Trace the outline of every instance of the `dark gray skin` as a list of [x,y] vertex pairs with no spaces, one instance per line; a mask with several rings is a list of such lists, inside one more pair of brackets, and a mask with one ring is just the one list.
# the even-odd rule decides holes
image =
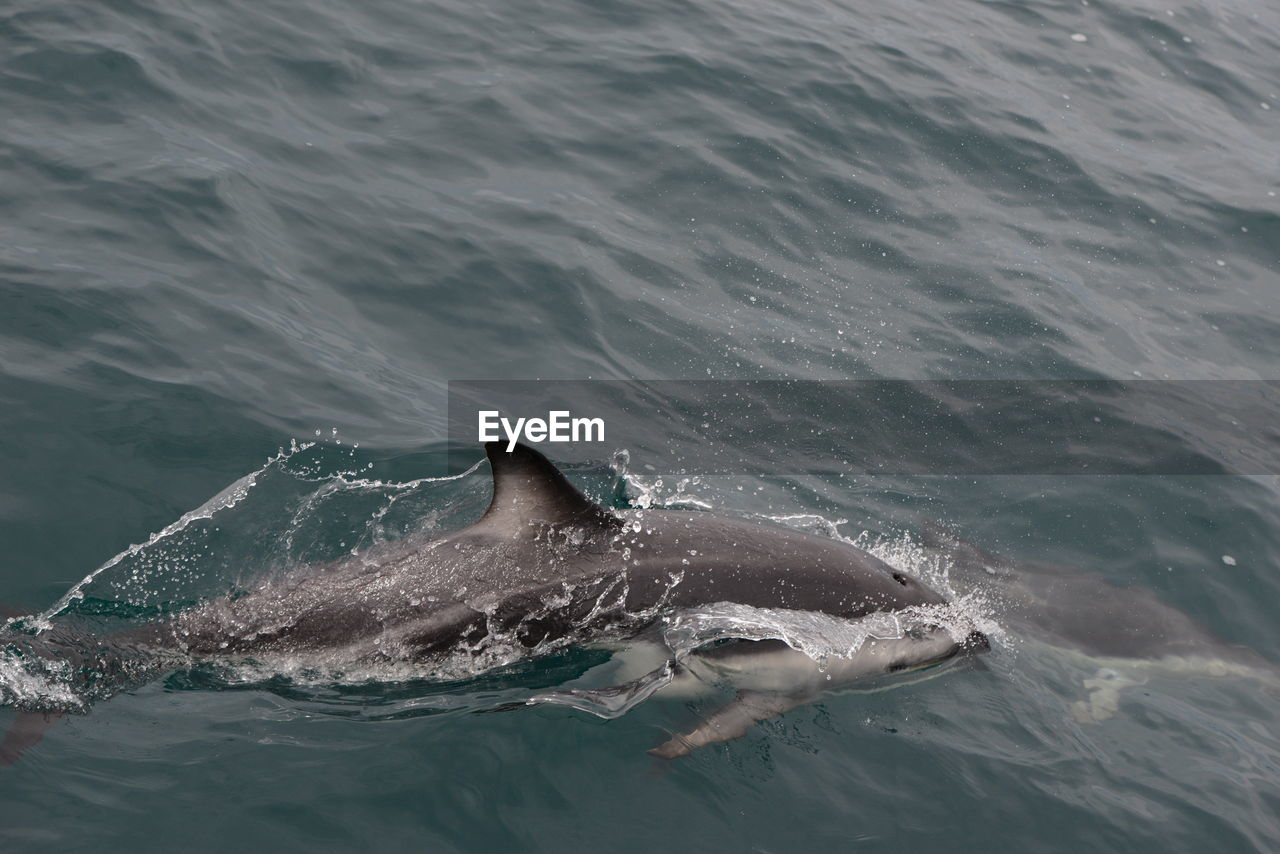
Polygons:
[[605,510],[582,496],[544,456],[522,445],[509,454],[499,442],[485,447],[494,471],[494,498],[478,523],[433,542],[401,541],[324,568],[301,569],[235,600],[221,599],[184,614],[129,640],[175,647],[198,657],[350,647],[357,657],[416,659],[454,648],[460,640],[475,645],[493,632],[513,632],[527,646],[625,621],[658,607],[684,607],[726,601],[754,606],[816,611],[853,619],[874,612],[945,602],[938,593],[861,550],[836,540],[780,527],[697,512]]
[[[85,672],[123,687],[203,659],[229,659],[322,651],[339,653],[345,661],[422,660],[513,638],[531,648],[549,640],[586,638],[605,629],[639,630],[665,609],[728,602],[761,607],[816,611],[847,618],[945,602],[938,593],[859,549],[838,541],[781,527],[696,512],[607,510],[586,499],[542,454],[520,445],[509,453],[500,442],[485,446],[494,474],[494,495],[488,511],[474,525],[434,541],[413,538],[379,547],[326,566],[300,568],[238,597],[214,600],[171,619],[104,639],[64,636],[58,630],[3,639],[32,656],[63,659]],[[27,714],[0,747],[0,764],[38,739],[44,727]],[[945,650],[929,649],[931,660],[963,652],[961,644],[949,643]]]

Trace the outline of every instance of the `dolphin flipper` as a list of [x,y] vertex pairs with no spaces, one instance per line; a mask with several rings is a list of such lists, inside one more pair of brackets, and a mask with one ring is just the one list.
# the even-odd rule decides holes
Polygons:
[[797,696],[746,690],[738,691],[734,700],[711,715],[693,731],[682,735],[678,733],[661,745],[648,751],[652,755],[665,759],[674,759],[688,755],[694,749],[710,744],[728,741],[742,736],[756,723],[782,714],[813,699],[811,696]]
[[1099,723],[1113,717],[1119,709],[1120,693],[1124,688],[1146,684],[1147,678],[1134,673],[1125,673],[1113,667],[1104,667],[1099,669],[1094,677],[1083,681],[1083,685],[1089,693],[1088,701],[1075,701],[1071,707],[1073,717],[1077,723],[1086,724]]

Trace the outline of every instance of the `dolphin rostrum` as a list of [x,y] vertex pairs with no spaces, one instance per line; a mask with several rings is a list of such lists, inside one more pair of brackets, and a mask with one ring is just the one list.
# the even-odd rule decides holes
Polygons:
[[[98,640],[11,628],[0,641],[23,659],[68,658],[100,686],[105,671],[125,685],[199,661],[318,654],[333,662],[430,661],[438,656],[483,654],[486,650],[536,648],[638,631],[666,612],[718,603],[823,614],[851,620],[879,613],[946,604],[937,592],[848,543],[795,530],[701,512],[636,509],[614,512],[587,499],[541,454],[525,446],[485,445],[493,476],[493,498],[485,514],[471,526],[433,541],[411,536],[326,565],[295,568],[242,595],[211,600],[169,619]],[[857,654],[819,669],[810,658],[776,642],[747,640],[710,650],[681,666],[711,668],[722,674],[749,674],[757,664],[796,676],[786,684],[743,688],[737,699],[690,734],[676,737],[654,752],[667,757],[682,755],[694,747],[739,736],[754,722],[815,698],[822,690],[865,676],[927,666],[986,644],[980,634],[955,638],[940,626],[920,625],[898,638],[868,642]],[[38,739],[40,727],[26,717],[16,725],[10,753]]]

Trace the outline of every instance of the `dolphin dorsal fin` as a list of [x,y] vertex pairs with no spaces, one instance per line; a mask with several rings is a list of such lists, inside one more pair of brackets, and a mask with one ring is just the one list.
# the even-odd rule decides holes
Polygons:
[[493,475],[493,497],[489,507],[475,527],[513,537],[535,524],[611,527],[617,524],[616,517],[586,497],[542,454],[522,444],[518,444],[509,453],[505,442],[488,442],[485,447]]

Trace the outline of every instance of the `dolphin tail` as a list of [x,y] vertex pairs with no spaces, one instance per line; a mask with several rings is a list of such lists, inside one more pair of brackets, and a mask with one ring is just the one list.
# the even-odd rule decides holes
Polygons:
[[661,745],[648,751],[652,755],[665,759],[673,759],[686,756],[696,748],[715,743],[724,742],[741,737],[756,723],[782,714],[811,700],[809,696],[794,696],[745,690],[739,691],[734,700],[711,715],[693,731],[685,734],[677,734]]
[[[47,633],[38,635],[13,626],[15,619],[33,612],[0,607],[0,614],[6,614],[7,622],[0,622],[0,646],[18,667],[34,663],[35,671],[43,677],[50,672],[44,669],[56,664],[72,674],[65,683],[73,692],[95,681],[101,686],[108,678],[118,675],[127,675],[120,682],[128,683],[131,662],[127,658],[127,647],[116,649],[109,648],[107,639],[60,626]],[[24,752],[38,743],[46,732],[68,713],[57,709],[23,708],[23,703],[15,702],[19,709],[0,741],[0,766],[11,765],[18,761]],[[60,674],[56,680],[65,682]],[[144,660],[139,652],[137,661]]]
[[31,712],[19,711],[12,724],[0,742],[0,767],[16,763],[23,753],[42,739],[44,732],[54,725],[65,715],[61,712]]
[[[8,766],[17,761],[24,751],[40,741],[44,732],[62,717],[62,712],[32,712],[18,711],[9,729],[0,741],[0,766]],[[0,605],[0,621],[8,621],[31,614],[32,610]]]

